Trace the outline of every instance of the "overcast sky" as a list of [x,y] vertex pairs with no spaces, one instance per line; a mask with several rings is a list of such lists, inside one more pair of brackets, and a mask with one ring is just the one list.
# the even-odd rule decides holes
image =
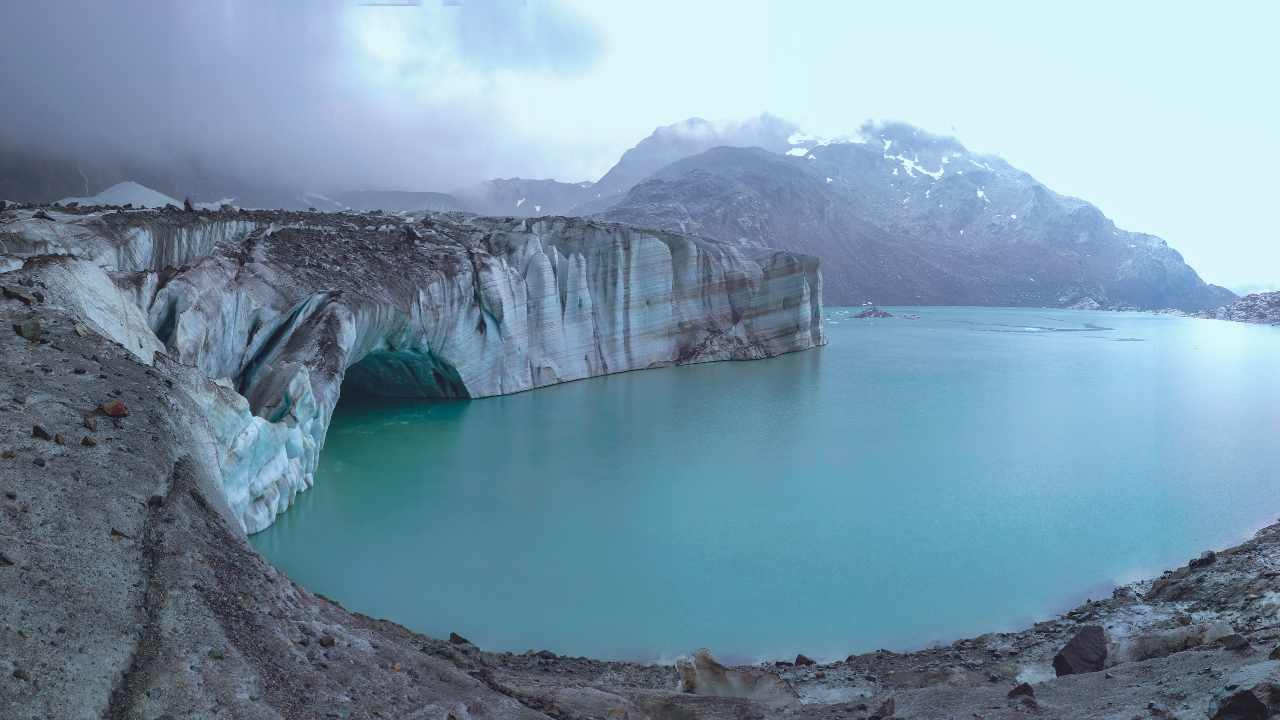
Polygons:
[[715,120],[741,119],[768,110],[820,135],[854,130],[866,119],[897,119],[957,137],[972,149],[1001,155],[1056,190],[1095,202],[1122,227],[1164,236],[1208,280],[1240,290],[1280,288],[1280,231],[1272,218],[1280,161],[1280,101],[1275,90],[1280,3],[1066,2],[937,2],[885,3],[712,0],[424,0],[419,7],[370,6],[340,0],[209,0],[182,2],[52,0],[3,3],[0,16],[0,131],[86,157],[107,145],[160,158],[187,152],[259,177],[332,186],[446,190],[495,175],[594,180],[653,127],[696,115]]

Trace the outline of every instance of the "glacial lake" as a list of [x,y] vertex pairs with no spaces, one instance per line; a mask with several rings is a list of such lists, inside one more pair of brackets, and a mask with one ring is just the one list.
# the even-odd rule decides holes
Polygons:
[[339,405],[324,449],[315,486],[252,543],[295,580],[352,608],[440,638],[455,630],[487,650],[533,650],[616,659],[665,660],[703,646],[734,662],[807,654],[824,660],[879,648],[906,649],[1002,629],[1018,629],[1127,582],[1156,575],[1206,550],[1239,542],[1280,514],[1280,328],[1132,313],[976,308],[890,308],[893,319],[853,320],[850,309],[827,309],[827,347],[759,362],[720,363],[628,373],[487,400]]

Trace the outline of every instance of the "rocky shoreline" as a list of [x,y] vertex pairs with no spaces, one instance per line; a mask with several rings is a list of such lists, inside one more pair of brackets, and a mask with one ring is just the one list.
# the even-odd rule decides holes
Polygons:
[[1196,316],[1201,317],[1250,323],[1280,325],[1280,291],[1272,292],[1251,294],[1240,298],[1231,304],[1212,311],[1207,311]]
[[[544,651],[519,654],[486,652],[462,638],[432,639],[346,609],[293,583],[259,556],[246,541],[243,516],[227,493],[227,446],[211,425],[226,424],[221,413],[250,413],[234,382],[211,380],[208,370],[167,343],[147,342],[148,318],[120,300],[151,292],[136,273],[158,273],[157,281],[173,282],[172,271],[134,269],[101,281],[82,257],[32,252],[15,255],[14,234],[4,236],[10,267],[1,277],[0,439],[0,718],[651,718],[1134,718],[1262,718],[1277,710],[1271,684],[1280,677],[1280,524],[1267,527],[1250,540],[1018,632],[990,634],[912,653],[880,651],[821,665],[801,656],[785,663],[727,668],[703,651],[670,666],[571,658]],[[155,244],[152,253],[117,253],[117,258],[171,257],[176,246]],[[260,236],[252,247],[232,242],[241,259],[273,244]],[[1082,671],[1058,676],[1054,665]]]

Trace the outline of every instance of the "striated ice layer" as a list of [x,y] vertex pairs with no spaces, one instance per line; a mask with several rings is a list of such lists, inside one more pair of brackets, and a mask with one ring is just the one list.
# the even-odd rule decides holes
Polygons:
[[[410,224],[399,217],[267,212],[118,212],[102,214],[51,214],[50,219],[20,217],[1,227],[27,255],[60,254],[85,291],[60,293],[70,303],[81,297],[106,297],[88,304],[103,333],[130,346],[145,360],[161,348],[176,361],[196,366],[214,381],[194,390],[219,450],[227,502],[250,534],[265,528],[310,484],[341,389],[377,396],[480,398],[615,372],[717,360],[765,358],[822,344],[821,279],[816,259],[766,248],[743,248],[689,236],[567,218],[513,219],[431,216]],[[107,308],[127,304],[114,324]]]

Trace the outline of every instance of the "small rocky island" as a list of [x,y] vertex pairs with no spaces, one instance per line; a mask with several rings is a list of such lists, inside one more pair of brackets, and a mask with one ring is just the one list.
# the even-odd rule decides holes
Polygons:
[[877,651],[821,663],[805,658],[729,668],[701,650],[671,666],[570,658],[540,649],[521,654],[485,652],[460,636],[430,639],[387,621],[356,614],[290,581],[253,551],[245,535],[268,525],[309,483],[339,391],[423,397],[485,397],[613,372],[715,360],[763,358],[823,344],[821,282],[816,260],[785,251],[739,247],[677,234],[567,218],[483,218],[470,215],[213,211],[0,207],[0,312],[8,337],[0,349],[0,717],[13,718],[759,718],[1268,717],[1279,708],[1280,524],[1243,543],[1018,632],[995,633],[913,652]]
[[1280,325],[1280,291],[1272,292],[1251,294],[1240,298],[1230,304],[1212,311],[1207,311],[1199,316],[1215,319],[1261,324]]
[[873,307],[853,315],[854,319],[876,319],[891,318],[895,316],[893,314],[882,310],[877,307]]

